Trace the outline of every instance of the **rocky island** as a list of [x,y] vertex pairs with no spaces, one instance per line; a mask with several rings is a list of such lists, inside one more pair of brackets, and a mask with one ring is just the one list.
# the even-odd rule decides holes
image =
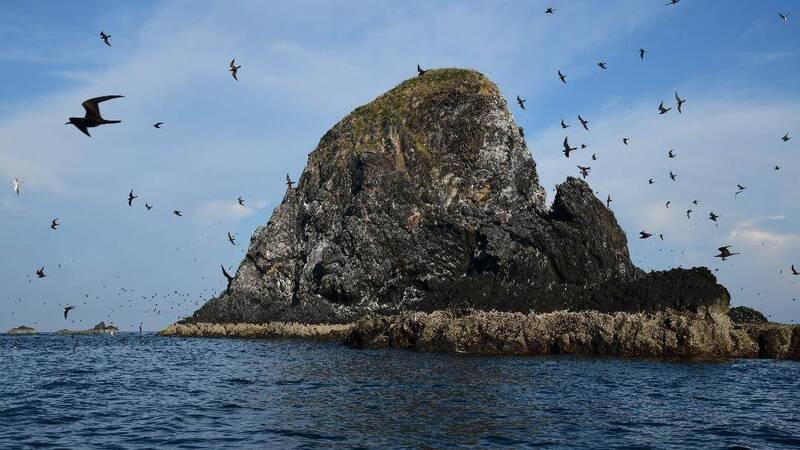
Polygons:
[[32,334],[36,334],[36,332],[34,328],[22,325],[15,328],[13,328],[7,331],[7,334],[11,334],[18,335],[24,334],[28,335]]
[[521,128],[516,125],[498,88],[482,74],[469,70],[440,68],[404,82],[348,115],[322,137],[295,187],[290,187],[266,225],[258,228],[228,290],[161,334],[187,336],[273,336],[278,328],[286,335],[330,335],[358,347],[391,347],[481,353],[545,354],[562,353],[663,356],[746,356],[797,357],[800,340],[798,329],[775,324],[734,324],[727,315],[731,296],[706,267],[644,273],[630,261],[626,236],[613,214],[581,179],[569,178],[557,188],[553,202],[549,206]]
[[93,334],[109,334],[114,335],[119,331],[118,327],[114,326],[113,324],[107,325],[102,321],[96,325],[92,328],[87,330],[76,331],[65,329],[60,330],[55,333],[58,334],[65,335],[74,334],[88,335]]

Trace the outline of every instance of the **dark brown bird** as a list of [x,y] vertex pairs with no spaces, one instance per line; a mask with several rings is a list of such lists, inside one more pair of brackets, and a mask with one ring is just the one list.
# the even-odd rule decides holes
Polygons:
[[577,148],[573,148],[569,146],[568,139],[568,137],[565,137],[563,144],[564,149],[562,151],[565,155],[568,159],[569,158],[570,152],[577,150]]
[[562,74],[560,70],[558,70],[558,76],[562,83],[566,84],[566,75]]
[[670,171],[669,175],[672,181],[676,181],[676,179],[677,175],[675,174],[671,171]]
[[746,189],[746,187],[741,185],[742,184],[737,184],[737,191],[735,192],[735,196],[737,196]]
[[623,144],[627,146],[628,144],[629,146],[629,138],[625,137],[624,139],[623,137]]
[[671,108],[665,108],[662,101],[659,106],[658,108],[659,110],[659,114],[664,114],[671,110]]
[[237,203],[241,206],[245,206],[244,204],[244,200],[241,196],[237,198]]
[[578,165],[579,166],[577,166],[583,178],[586,179],[591,169],[591,167],[586,167]]
[[709,213],[709,220],[716,222],[717,222],[717,219],[722,216],[716,215],[713,211]]
[[792,139],[791,138],[788,132],[781,138],[783,142],[787,142]]
[[44,267],[42,267],[36,271],[36,274],[38,278],[42,278],[46,277],[46,274],[44,272]]
[[231,284],[236,278],[236,277],[230,275],[226,270],[222,264],[221,267],[223,274],[227,280],[227,285],[226,290],[227,292],[230,288]]
[[286,183],[289,189],[291,189],[294,183],[291,179],[288,173],[286,176]]
[[598,67],[600,67],[602,69],[607,69],[607,63],[602,61],[597,63]]
[[583,119],[580,114],[579,116],[578,114],[578,119],[580,122],[583,128],[587,131],[589,130],[588,127],[588,120]]
[[164,124],[164,122],[158,122],[153,125],[153,126],[158,129],[159,129],[162,127],[160,126]]
[[672,159],[676,157],[676,156],[673,149],[670,149],[668,152],[668,157]]
[[739,255],[739,253],[731,253],[728,249],[732,246],[731,245],[725,246],[718,248],[719,252],[721,252],[717,255],[714,256],[721,258],[723,262],[724,261],[729,257],[736,255]]
[[555,10],[557,9],[550,7],[545,10],[545,14],[554,14]]
[[102,41],[103,40],[107,46],[111,46],[109,40],[111,36],[111,35],[106,34],[104,31],[101,31],[100,36]]
[[685,99],[681,99],[678,94],[679,93],[675,92],[675,97],[677,104],[677,109],[679,113],[682,113],[682,106],[686,101]]
[[132,206],[132,203],[135,198],[138,198],[138,196],[134,195],[134,191],[132,189],[129,193],[128,199],[128,203],[129,207]]
[[229,66],[229,70],[236,81],[238,81],[237,75],[238,71],[242,66],[240,65],[235,65],[235,58],[230,62]]
[[173,214],[177,216],[182,217],[182,211],[179,210],[175,210],[174,209]]
[[693,211],[692,209],[688,209],[686,212],[687,218],[690,219],[691,219],[691,216],[690,216]]
[[148,211],[152,209],[152,206],[147,203],[145,203],[145,206]]
[[640,231],[640,239],[646,239],[652,236],[653,235],[644,231]]
[[640,57],[640,59],[643,60],[646,52],[646,49],[642,48],[641,47],[639,51]]
[[607,197],[606,204],[607,208],[609,208],[610,203],[613,201],[610,195],[610,193]]
[[231,244],[235,246],[236,245],[235,238],[230,234],[232,233],[228,232],[227,235],[228,240]]
[[422,69],[418,63],[417,66],[418,76],[420,76],[424,75],[427,71]]
[[101,114],[99,108],[99,103],[116,98],[121,98],[124,96],[118,95],[109,95],[89,99],[83,102],[82,105],[86,112],[84,118],[76,117],[70,117],[69,120],[66,124],[71,124],[73,125],[86,135],[91,137],[91,136],[87,129],[106,124],[114,124],[122,122],[118,120],[107,120],[101,117]]
[[64,308],[64,319],[67,319],[68,315],[71,310],[77,308],[74,306],[68,306]]
[[792,275],[800,275],[800,272],[799,272],[796,270],[794,265],[791,265],[791,269]]
[[60,225],[58,222],[58,218],[56,218],[52,220],[50,227],[51,229],[56,230],[59,225]]
[[525,110],[525,108],[524,103],[528,100],[522,99],[518,94],[516,100],[521,109]]

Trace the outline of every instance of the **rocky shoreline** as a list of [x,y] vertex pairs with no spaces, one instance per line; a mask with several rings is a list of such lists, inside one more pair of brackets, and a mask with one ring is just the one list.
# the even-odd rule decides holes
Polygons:
[[219,324],[199,323],[175,324],[158,333],[162,336],[232,338],[294,338],[339,341],[356,348],[395,348],[434,352],[450,352],[489,355],[587,355],[629,357],[760,358],[800,360],[800,327],[774,323],[734,324],[726,313],[713,309],[694,312],[679,312],[671,310],[647,313],[580,311],[562,311],[529,314],[473,310],[445,310],[430,312],[407,312],[392,316],[368,315],[352,324],[320,325],[275,322],[264,324]]

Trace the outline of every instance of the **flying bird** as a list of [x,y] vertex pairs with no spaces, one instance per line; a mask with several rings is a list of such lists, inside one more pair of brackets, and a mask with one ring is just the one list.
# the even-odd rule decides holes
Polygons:
[[686,212],[687,218],[690,219],[691,219],[691,216],[690,216],[693,211],[692,209],[688,209]]
[[774,169],[776,171],[781,169],[781,167],[777,165],[776,165],[775,164]]
[[613,201],[610,195],[610,193],[607,198],[606,203],[607,209],[612,201]]
[[670,170],[669,175],[672,181],[676,181],[676,179],[677,175],[675,174],[671,171]]
[[525,110],[525,108],[524,103],[528,100],[522,99],[518,94],[516,100],[521,109]]
[[232,233],[228,232],[227,235],[228,240],[231,244],[235,246],[236,245],[235,238],[230,234]]
[[558,72],[558,76],[562,83],[566,84],[566,75],[564,75],[559,69]]
[[790,12],[785,14],[784,14],[781,12],[778,13],[780,19],[784,21],[785,22],[787,22],[790,14],[791,14]]
[[101,31],[100,34],[101,40],[103,40],[107,46],[111,46],[109,40],[111,37],[112,36],[107,34],[103,31]]
[[129,207],[132,206],[132,203],[134,199],[138,198],[138,196],[134,195],[134,191],[132,189],[129,193],[128,199],[128,203]]
[[675,158],[676,156],[673,149],[670,149],[668,152],[668,157],[671,158]]
[[709,220],[716,222],[717,222],[717,219],[722,216],[716,215],[713,211],[709,213]]
[[152,206],[147,203],[145,203],[146,210],[148,210],[148,211],[152,209]]
[[646,52],[646,49],[642,48],[639,49],[640,59],[643,60]]
[[607,69],[607,63],[602,61],[600,62],[598,62],[597,65],[599,67],[602,69]]
[[42,278],[46,277],[46,274],[44,272],[44,267],[42,267],[36,271],[36,274],[38,278]]
[[20,190],[23,183],[23,181],[18,178],[14,178],[12,181],[13,185],[13,189],[16,194],[20,196]]
[[221,267],[223,274],[227,280],[227,285],[226,290],[227,292],[230,288],[231,284],[236,278],[236,277],[230,275],[222,265],[221,266]]
[[669,209],[671,202],[672,201],[667,201],[665,205],[667,209]]
[[560,123],[562,129],[566,129],[567,128],[571,126],[567,124],[566,124],[563,119],[562,119]]
[[82,105],[86,112],[84,117],[70,117],[68,122],[65,124],[72,124],[82,132],[91,138],[91,136],[87,129],[106,124],[114,124],[122,122],[118,120],[107,120],[102,117],[99,108],[99,103],[109,100],[124,97],[120,95],[109,95],[89,99],[83,102]]
[[694,200],[691,202],[695,205],[698,205],[699,203],[699,201],[698,200]]
[[662,101],[659,106],[658,108],[659,110],[659,114],[664,114],[671,110],[671,108],[665,108]]
[[174,210],[173,213],[175,215],[179,217],[182,217],[182,211],[178,210]]
[[52,220],[50,227],[51,229],[56,230],[60,223],[58,223],[58,218],[56,218]]
[[564,149],[562,151],[565,155],[568,159],[569,158],[570,152],[577,150],[577,148],[573,148],[569,146],[568,139],[568,137],[565,137],[563,144]]
[[76,308],[75,306],[68,306],[64,308],[64,319],[67,319],[68,315],[70,311]]
[[796,275],[794,276],[800,275],[800,272],[799,272],[796,270],[794,265],[791,265],[791,269],[792,275]]
[[597,160],[598,158],[594,152],[592,155],[592,160]]
[[160,126],[164,124],[164,122],[158,122],[153,125],[153,127],[154,127],[158,129],[159,129],[162,127]]
[[676,5],[681,0],[670,0],[670,2],[665,5],[667,6]]
[[653,178],[651,178],[648,180],[648,184],[654,184],[654,182]]
[[554,14],[554,13],[556,9],[550,7],[545,10],[545,14]]
[[237,75],[238,71],[242,66],[240,65],[235,65],[235,59],[234,57],[229,64],[229,70],[231,73],[233,78],[237,81],[238,81]]
[[646,239],[652,236],[653,235],[644,231],[640,231],[640,239]]
[[288,173],[286,176],[286,183],[289,189],[291,189],[294,183],[291,179]]
[[735,192],[735,196],[737,196],[746,189],[746,187],[739,184],[737,184],[737,186],[738,190]]
[[587,131],[589,130],[588,127],[588,120],[583,119],[580,114],[579,116],[578,114],[578,119],[580,122],[583,128]]
[[417,68],[418,76],[420,76],[424,75],[427,71],[422,69],[419,64],[417,64]]
[[240,195],[237,199],[237,203],[241,206],[245,206],[244,204],[244,200]]
[[782,141],[784,142],[788,142],[791,138],[788,132],[782,137]]
[[681,99],[678,94],[679,93],[675,92],[675,97],[677,104],[677,109],[679,113],[682,113],[682,106],[686,101],[685,99]]
[[721,258],[723,262],[724,261],[728,258],[735,255],[739,255],[741,253],[733,253],[728,250],[732,246],[730,245],[726,246],[725,246],[718,248],[719,252],[721,252],[717,255],[714,256]]
[[591,169],[591,167],[586,167],[578,165],[579,166],[577,166],[583,178],[586,179]]
[[623,137],[623,144],[627,146],[628,144],[629,146],[629,138],[625,137],[624,139]]

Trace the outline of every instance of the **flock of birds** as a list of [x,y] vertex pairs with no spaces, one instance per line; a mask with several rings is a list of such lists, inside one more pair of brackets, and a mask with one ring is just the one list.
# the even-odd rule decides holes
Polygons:
[[[91,138],[89,129],[104,125],[121,123],[121,120],[108,120],[102,117],[100,103],[124,97],[120,95],[107,95],[88,99],[82,103],[85,113],[83,117],[70,117],[65,124],[75,126],[78,130]],[[724,260],[741,253],[729,251],[733,245],[726,245],[718,248],[719,254],[714,256]],[[237,65],[234,57],[227,66],[233,80],[238,81],[238,73],[243,65]],[[674,107],[678,114],[683,114],[683,108],[687,100],[675,92],[674,97]],[[570,145],[569,138],[564,137],[562,152],[566,158],[579,149]],[[231,284],[236,280],[236,276],[229,273],[222,264],[221,271],[227,282],[226,289],[230,289]],[[13,192],[20,196],[24,181],[15,176],[12,181]],[[672,111],[673,107],[661,101],[657,108],[658,114],[663,115]],[[128,207],[134,207],[134,201],[140,197],[131,189],[127,197]],[[592,167],[577,165],[579,172],[584,179],[589,176]],[[589,131],[589,121],[578,113],[577,119],[583,129]],[[101,30],[100,37],[105,45],[111,46],[111,35]],[[63,306],[63,318],[67,319],[70,312],[77,308],[73,305]],[[522,110],[526,109],[525,104],[527,100],[517,94],[516,102]],[[647,239],[657,235],[643,230],[639,232],[639,239]],[[557,77],[561,83],[567,84],[567,76],[558,68]],[[173,294],[178,298],[186,300],[189,294],[175,291],[166,295],[168,297]],[[47,277],[43,266],[34,272],[38,279]],[[708,220],[715,222],[722,216],[710,210]],[[737,196],[746,190],[746,186],[737,183],[737,189],[733,195]],[[50,224],[51,230],[57,230],[61,224],[56,217]],[[640,47],[638,54],[640,60],[645,61],[647,50]],[[237,245],[235,236],[228,232],[227,239],[231,245]],[[596,65],[602,70],[608,70],[608,63],[600,60]],[[669,160],[678,157],[673,148],[666,153]],[[785,22],[789,20],[790,13],[780,13],[779,18]],[[427,71],[418,64],[417,69],[418,76],[423,76]],[[238,205],[244,207],[246,201],[240,196],[235,200]],[[286,184],[290,190],[294,183],[287,173]],[[141,296],[142,299],[155,299],[161,296],[157,293],[148,296]],[[562,119],[559,126],[565,130],[571,126]],[[792,139],[788,132],[780,139],[784,142],[788,142]],[[677,175],[670,170],[669,177],[673,182],[677,182]],[[689,220],[694,211],[691,207],[684,212]],[[800,275],[795,266],[791,265],[791,274],[795,276]],[[205,288],[194,305],[205,299]],[[547,8],[544,14],[555,14],[556,8]],[[171,214],[182,218],[182,211],[175,209]],[[153,127],[160,130],[165,122],[156,122]],[[630,141],[629,137],[622,137],[623,145],[628,146]],[[144,205],[147,211],[153,210],[153,206],[146,201]],[[666,6],[677,5],[681,0],[671,0]],[[608,208],[613,200],[609,194],[605,202]],[[135,292],[122,287],[119,294]],[[156,314],[161,313],[157,303],[152,311]],[[592,153],[591,160],[598,160],[597,153]],[[170,305],[173,310],[182,303]],[[586,149],[588,144],[581,144],[580,149]],[[693,200],[692,205],[699,205],[699,200]],[[666,201],[666,208],[670,208],[671,202]],[[654,180],[650,178],[647,184],[654,184]],[[781,166],[775,165],[774,170],[780,170]],[[662,241],[664,238],[663,234],[657,234]],[[142,329],[140,322],[139,327],[140,333]]]

